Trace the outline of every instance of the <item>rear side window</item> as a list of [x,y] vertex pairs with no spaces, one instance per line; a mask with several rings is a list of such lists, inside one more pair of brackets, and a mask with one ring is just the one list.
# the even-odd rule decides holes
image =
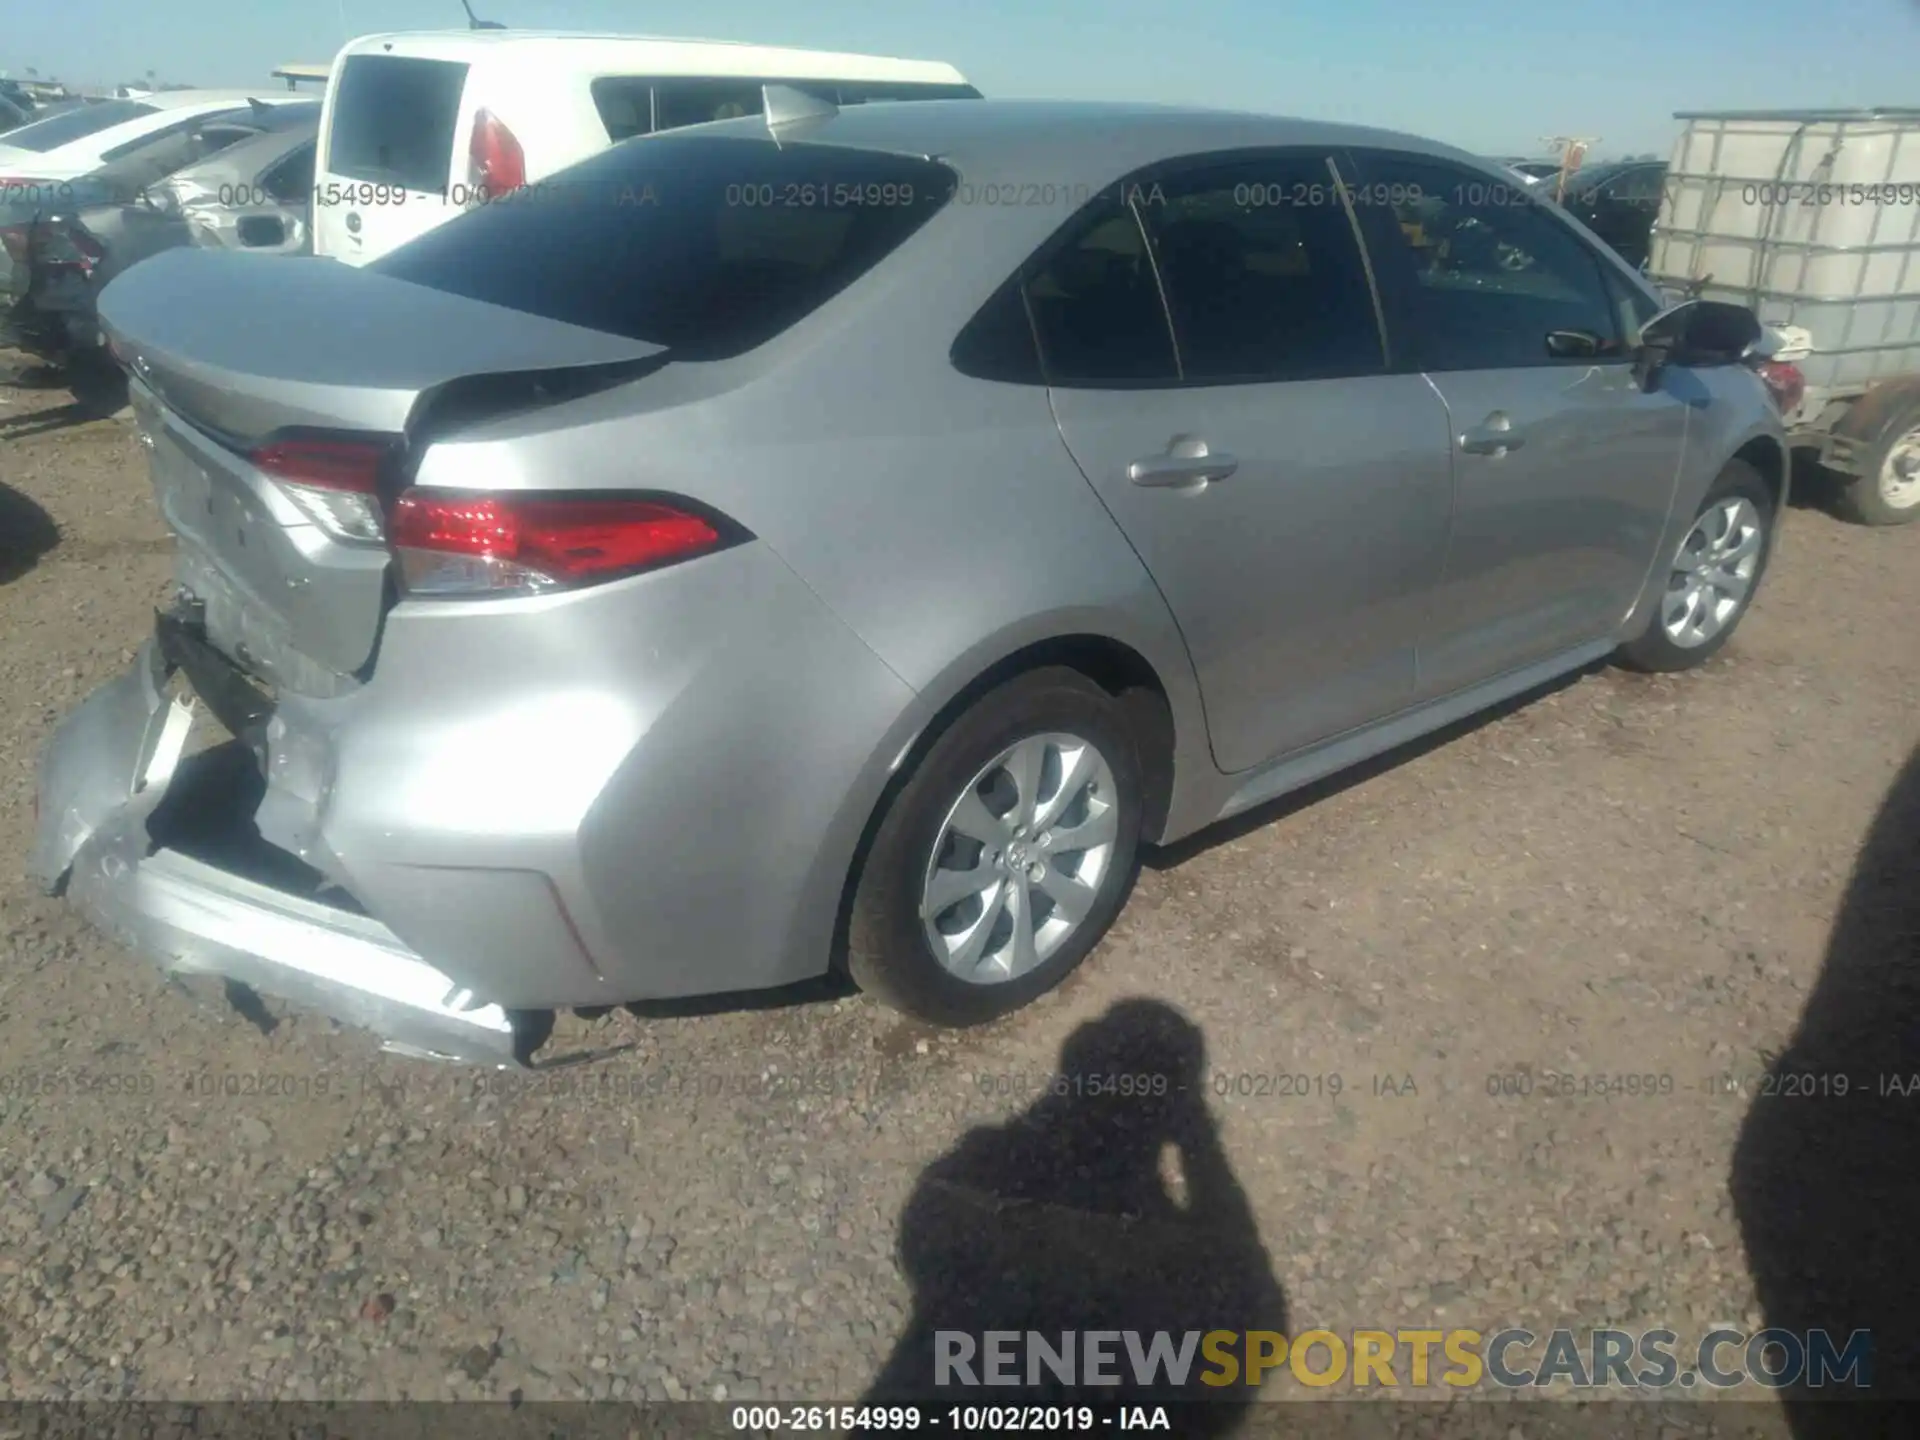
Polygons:
[[8,131],[0,145],[41,154],[99,133],[115,126],[157,113],[157,107],[133,101],[108,101],[84,106]]
[[1027,299],[1048,380],[1054,385],[1093,386],[1177,381],[1179,373],[1169,322],[1140,225],[1131,208],[1115,198],[1098,202],[1065,239],[1030,270],[1026,283]]
[[653,85],[649,79],[628,77],[602,77],[591,82],[590,92],[597,111],[611,141],[617,142],[652,132]]
[[770,82],[759,80],[739,80],[678,79],[658,82],[654,87],[655,125],[661,131],[763,113],[762,86]]
[[1287,381],[1381,372],[1386,359],[1359,243],[1323,156],[1298,154],[1167,175],[1140,210],[1154,247],[1177,338],[1183,379],[1188,382]]
[[333,114],[328,147],[328,173],[342,178],[401,186],[409,190],[439,192],[449,183],[460,100],[468,71],[464,63],[384,55],[355,55],[346,59],[333,100]]
[[[948,167],[923,159],[828,147],[691,136],[666,136],[646,145],[611,148],[542,182],[536,202],[483,206],[396,249],[368,267],[399,279],[579,326],[665,346],[685,359],[719,359],[747,352],[801,320],[867,272],[912,235],[943,205],[957,182]],[[779,203],[830,175],[816,204]]]

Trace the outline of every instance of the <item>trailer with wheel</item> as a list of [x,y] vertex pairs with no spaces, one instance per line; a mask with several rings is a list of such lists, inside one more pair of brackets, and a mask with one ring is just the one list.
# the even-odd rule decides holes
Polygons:
[[1680,112],[1682,130],[1674,148],[1646,268],[1649,278],[1672,295],[1734,301],[1751,307],[1776,334],[1774,358],[1797,369],[1804,386],[1782,399],[1797,469],[1808,460],[1823,465],[1838,485],[1837,508],[1850,519],[1877,526],[1920,520],[1920,108]]

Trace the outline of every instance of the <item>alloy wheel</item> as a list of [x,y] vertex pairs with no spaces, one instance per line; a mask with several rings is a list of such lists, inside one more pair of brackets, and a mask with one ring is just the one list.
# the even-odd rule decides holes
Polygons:
[[1663,632],[1679,648],[1690,649],[1710,643],[1737,619],[1751,592],[1764,545],[1764,522],[1757,506],[1744,496],[1734,495],[1713,504],[1697,520],[1683,540],[1676,555],[1661,612]]
[[981,768],[949,808],[938,833],[924,875],[919,914],[934,955],[948,972],[972,984],[997,984],[1017,979],[1045,961],[1078,931],[1092,909],[1111,870],[1119,824],[1118,797],[1111,765],[1094,744],[1073,734],[1052,732],[1021,739]]

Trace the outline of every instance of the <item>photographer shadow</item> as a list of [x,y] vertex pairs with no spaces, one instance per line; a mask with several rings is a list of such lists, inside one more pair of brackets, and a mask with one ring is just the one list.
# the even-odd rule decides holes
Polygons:
[[1766,1324],[1800,1334],[1824,1329],[1839,1352],[1856,1329],[1872,1334],[1870,1389],[1844,1381],[1783,1391],[1790,1428],[1798,1440],[1920,1434],[1916,1410],[1834,1402],[1920,1398],[1920,1327],[1912,1318],[1920,1272],[1920,752],[1915,753],[1889,792],[1858,856],[1821,971],[1790,1045],[1771,1068],[1770,1090],[1750,1106],[1736,1148],[1729,1186]]
[[973,1341],[973,1374],[986,1381],[985,1332],[1037,1332],[1058,1350],[1063,1330],[1081,1339],[1090,1331],[1138,1331],[1143,1347],[1161,1330],[1178,1345],[1185,1332],[1286,1330],[1286,1304],[1243,1190],[1232,1172],[1206,1104],[1204,1039],[1193,1024],[1164,1003],[1126,1000],[1071,1035],[1061,1050],[1059,1084],[1008,1125],[975,1129],[924,1172],[901,1216],[898,1258],[914,1289],[914,1311],[864,1403],[936,1402],[998,1405],[1214,1402],[1181,1417],[1180,1434],[1205,1437],[1228,1435],[1243,1421],[1254,1391],[1198,1383],[1209,1364],[1196,1348],[1185,1385],[1169,1384],[1164,1368],[1139,1384],[1121,1337],[1106,1348],[1118,1385],[1066,1387],[1043,1367],[1030,1376],[1023,1341],[1013,1347],[1018,1384],[943,1385],[937,1372],[938,1332],[962,1332]]

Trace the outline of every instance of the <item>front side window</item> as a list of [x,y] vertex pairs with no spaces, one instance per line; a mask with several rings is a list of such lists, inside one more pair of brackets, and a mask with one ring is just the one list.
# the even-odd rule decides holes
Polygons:
[[1191,382],[1286,381],[1378,372],[1385,366],[1381,337],[1361,250],[1349,214],[1323,155],[1278,156],[1164,175],[1135,188],[1173,318],[1182,378]]
[[1427,158],[1370,151],[1357,157],[1357,199],[1397,361],[1430,371],[1514,368],[1580,362],[1624,354],[1624,337],[1602,277],[1602,263],[1561,220],[1520,192],[1477,172]]

